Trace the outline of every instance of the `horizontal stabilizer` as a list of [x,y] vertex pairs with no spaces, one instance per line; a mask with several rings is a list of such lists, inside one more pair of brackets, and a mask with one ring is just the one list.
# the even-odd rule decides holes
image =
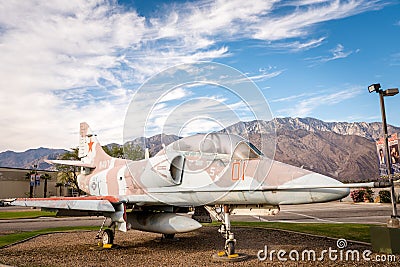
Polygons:
[[57,164],[73,166],[81,167],[94,168],[95,168],[95,166],[91,164],[85,163],[81,161],[77,160],[46,160],[44,161],[50,164]]

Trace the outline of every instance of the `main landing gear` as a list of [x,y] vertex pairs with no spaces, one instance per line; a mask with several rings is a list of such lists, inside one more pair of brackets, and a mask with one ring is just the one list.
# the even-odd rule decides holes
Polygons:
[[100,240],[98,244],[104,248],[111,248],[113,244],[115,235],[115,225],[113,222],[110,226],[110,228],[103,230],[104,225],[107,219],[108,218],[105,218],[95,238]]
[[113,245],[114,237],[115,234],[114,234],[113,230],[109,229],[105,229],[103,232],[101,240],[103,246],[106,245]]
[[229,205],[223,205],[223,215],[220,211],[220,219],[222,223],[218,231],[225,237],[225,244],[224,251],[217,254],[213,255],[213,261],[222,261],[227,262],[232,261],[232,262],[245,260],[248,256],[244,254],[235,253],[236,240],[232,231],[231,233],[230,210]]

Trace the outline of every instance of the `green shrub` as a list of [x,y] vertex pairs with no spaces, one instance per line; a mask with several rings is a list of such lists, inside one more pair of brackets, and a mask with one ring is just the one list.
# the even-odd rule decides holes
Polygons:
[[374,192],[369,188],[366,189],[354,190],[350,193],[351,199],[352,197],[353,202],[364,202],[368,201],[369,202],[373,202],[373,196]]
[[381,190],[380,192],[379,190],[379,194],[380,202],[383,203],[391,203],[391,198],[390,191],[388,190]]
[[371,188],[367,188],[365,191],[365,194],[364,199],[367,198],[369,202],[374,202],[374,198],[373,197],[374,193],[372,189]]
[[355,202],[363,202],[364,200],[364,198],[365,190],[354,190],[352,191],[351,191],[350,195],[354,203]]

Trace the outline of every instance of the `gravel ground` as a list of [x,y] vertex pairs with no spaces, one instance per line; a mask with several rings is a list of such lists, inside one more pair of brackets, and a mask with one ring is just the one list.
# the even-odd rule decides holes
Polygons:
[[[369,262],[362,260],[358,261],[330,261],[327,253],[323,262],[305,261],[296,262],[290,260],[283,262],[278,260],[275,253],[272,260],[260,261],[257,257],[257,252],[268,245],[268,252],[281,250],[289,251],[295,249],[301,252],[306,249],[316,250],[318,259],[324,249],[337,249],[336,240],[274,230],[264,229],[234,228],[235,236],[238,241],[236,251],[250,255],[246,261],[233,263],[212,263],[212,255],[223,249],[224,240],[217,231],[217,227],[204,227],[198,231],[177,235],[178,240],[161,240],[159,234],[141,232],[133,230],[123,233],[117,233],[115,243],[119,245],[111,249],[103,249],[97,246],[94,238],[96,231],[86,232],[58,233],[40,236],[19,244],[6,248],[0,249],[0,263],[15,266],[227,266],[339,266],[399,266],[400,256],[397,256],[397,262],[385,263]],[[371,248],[370,246],[350,243],[341,251],[352,250],[364,251]],[[372,254],[370,258],[374,258],[377,254]]]

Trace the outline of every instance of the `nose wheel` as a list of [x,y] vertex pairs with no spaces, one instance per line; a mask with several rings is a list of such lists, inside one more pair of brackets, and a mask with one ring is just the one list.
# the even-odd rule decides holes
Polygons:
[[[226,242],[225,249],[225,251],[228,256],[230,255],[234,255],[235,253],[235,241],[237,240],[233,239],[233,240],[228,239]],[[233,238],[233,233],[232,236]]]
[[219,230],[218,230],[225,238],[225,244],[224,251],[213,255],[213,261],[221,262],[233,262],[242,261],[248,258],[248,255],[244,254],[239,254],[235,252],[236,240],[232,231],[231,233],[230,211],[230,209],[228,205],[224,205],[223,208],[223,217],[222,224]]

